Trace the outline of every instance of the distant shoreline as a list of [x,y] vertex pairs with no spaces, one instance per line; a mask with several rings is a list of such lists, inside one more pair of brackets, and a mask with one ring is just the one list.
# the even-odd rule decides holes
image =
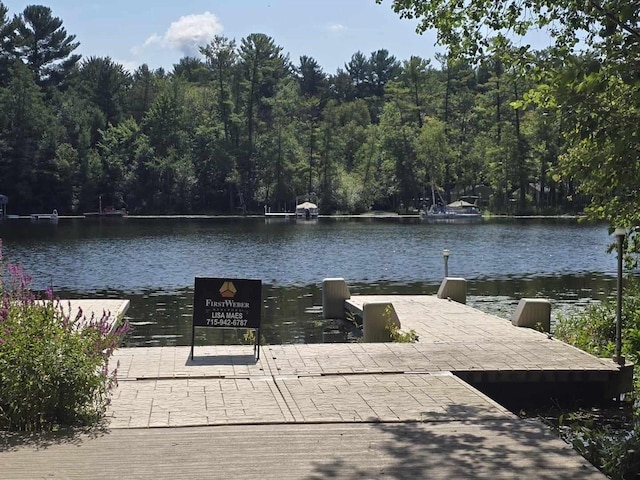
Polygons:
[[[151,215],[128,215],[124,217],[111,218],[108,220],[133,219],[230,219],[253,218],[280,218],[295,217],[295,213],[283,212],[282,213],[238,215],[234,214],[173,214]],[[358,214],[343,214],[319,215],[318,218],[352,218],[356,219],[361,218],[377,218],[420,219],[420,214],[399,214],[395,212],[389,212],[377,211]],[[569,214],[555,215],[510,215],[490,214],[488,215],[483,215],[483,219],[585,219],[586,215],[573,215]],[[58,219],[86,219],[92,221],[103,220],[106,218],[88,218],[82,215],[59,215]],[[1,220],[26,220],[31,219],[31,215],[11,215],[0,219]]]

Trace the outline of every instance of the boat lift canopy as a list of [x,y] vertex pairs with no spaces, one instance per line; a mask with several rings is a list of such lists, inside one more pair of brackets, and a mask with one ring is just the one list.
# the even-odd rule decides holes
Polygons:
[[450,207],[459,207],[457,208],[464,207],[475,207],[476,205],[465,201],[463,200],[458,200],[447,205]]
[[316,204],[309,202],[304,202],[302,203],[297,205],[296,208],[297,209],[316,209],[318,208]]

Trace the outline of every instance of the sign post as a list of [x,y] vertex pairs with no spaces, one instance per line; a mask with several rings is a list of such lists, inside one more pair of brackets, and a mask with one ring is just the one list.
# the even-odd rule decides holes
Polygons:
[[242,328],[255,330],[254,356],[259,360],[261,309],[262,300],[261,293],[261,280],[245,279],[211,278],[195,277],[195,285],[192,328],[191,360],[194,356],[195,334],[195,327],[222,328]]

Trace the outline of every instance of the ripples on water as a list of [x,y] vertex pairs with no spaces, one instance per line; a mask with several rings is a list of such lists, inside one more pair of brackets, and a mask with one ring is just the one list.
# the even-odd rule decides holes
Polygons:
[[[222,219],[190,220],[132,218],[116,221],[61,220],[57,225],[12,221],[0,223],[5,259],[22,265],[33,274],[36,288],[52,286],[61,297],[103,297],[131,299],[128,317],[133,327],[127,343],[131,345],[189,344],[191,340],[192,287],[195,276],[258,278],[263,280],[263,338],[265,343],[312,343],[322,341],[329,324],[321,318],[321,279],[328,277],[345,277],[354,293],[390,293],[405,294],[435,293],[443,273],[442,249],[450,249],[449,274],[466,278],[469,286],[468,303],[490,313],[508,318],[521,297],[542,296],[553,300],[555,313],[607,296],[615,289],[615,256],[604,253],[611,239],[602,225],[579,225],[574,221],[487,222],[470,225],[427,225],[415,220],[325,220],[309,223],[255,219]],[[197,329],[198,343],[242,343],[241,331]]]

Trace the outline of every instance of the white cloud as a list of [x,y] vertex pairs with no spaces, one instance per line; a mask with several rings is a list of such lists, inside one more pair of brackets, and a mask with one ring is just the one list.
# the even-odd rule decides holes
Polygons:
[[155,34],[145,40],[142,46],[136,46],[132,47],[130,51],[134,55],[138,55],[144,51],[148,46],[156,44],[162,44],[162,37]]
[[345,33],[348,29],[347,27],[341,24],[332,24],[327,27],[330,33],[335,34],[341,34]]
[[198,55],[200,46],[204,46],[217,35],[223,32],[223,26],[217,16],[209,12],[201,14],[196,14],[184,16],[173,22],[162,36],[155,34],[147,38],[143,45],[134,47],[130,50],[135,56],[151,45],[159,45],[163,47],[175,48],[181,51],[185,55],[194,56]]
[[220,34],[224,29],[218,18],[209,12],[199,15],[190,15],[182,17],[177,21],[173,22],[165,34],[163,39],[167,44],[180,50],[186,54],[193,54],[189,52],[197,52],[199,46],[205,46],[216,34]]

